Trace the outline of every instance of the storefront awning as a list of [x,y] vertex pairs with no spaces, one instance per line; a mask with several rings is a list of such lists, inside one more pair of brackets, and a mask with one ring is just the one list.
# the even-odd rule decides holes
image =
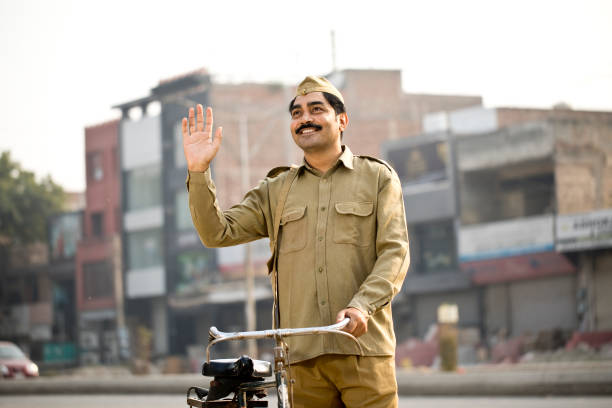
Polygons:
[[483,285],[536,278],[569,274],[576,272],[576,267],[563,255],[554,251],[550,251],[517,256],[460,263],[460,267],[463,272],[471,275],[472,282],[477,285]]

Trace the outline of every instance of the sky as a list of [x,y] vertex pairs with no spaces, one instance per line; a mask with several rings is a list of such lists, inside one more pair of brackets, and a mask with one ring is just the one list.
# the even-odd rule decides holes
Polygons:
[[486,107],[512,106],[548,108],[562,101],[577,109],[612,111],[612,1],[576,0],[492,0],[348,1],[312,0],[305,2],[276,1],[186,0],[160,1],[120,0],[0,0],[0,151],[10,150],[12,158],[39,177],[48,175],[70,192],[85,190],[84,128],[119,117],[113,105],[143,97],[163,79],[204,67],[220,82],[281,82],[295,86],[305,75],[329,73],[333,67],[331,33],[335,32],[336,68],[401,69],[404,92],[482,95]]

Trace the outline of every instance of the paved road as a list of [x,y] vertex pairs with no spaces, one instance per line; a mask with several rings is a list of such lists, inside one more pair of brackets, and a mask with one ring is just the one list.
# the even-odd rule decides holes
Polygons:
[[[71,395],[19,396],[9,395],[0,397],[0,408],[105,408],[109,407],[116,408],[182,408],[186,407],[185,397],[180,395]],[[441,407],[464,408],[570,408],[578,407],[585,408],[607,408],[612,407],[612,397],[542,397],[514,398],[464,397],[452,398],[432,397],[414,398],[402,397],[398,408],[437,408]],[[271,401],[270,408],[274,407]]]

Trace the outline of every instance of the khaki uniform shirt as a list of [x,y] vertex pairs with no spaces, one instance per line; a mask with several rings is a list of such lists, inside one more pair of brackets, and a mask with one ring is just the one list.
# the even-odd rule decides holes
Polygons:
[[[303,162],[288,194],[280,222],[278,269],[281,327],[307,327],[334,324],[339,310],[353,306],[368,316],[368,332],[358,339],[366,356],[394,355],[395,341],[391,311],[391,299],[399,291],[409,265],[409,250],[401,185],[395,172],[382,161],[366,157],[354,156],[346,146],[336,165],[324,174]],[[284,171],[266,178],[247,194],[242,202],[225,211],[220,210],[216,197],[214,184],[208,170],[203,173],[190,172],[187,179],[190,209],[194,223],[202,241],[208,247],[232,246],[273,235],[273,218],[283,181],[289,172]],[[324,354],[360,354],[354,342],[342,336],[328,334],[287,338],[291,362],[303,361]]]

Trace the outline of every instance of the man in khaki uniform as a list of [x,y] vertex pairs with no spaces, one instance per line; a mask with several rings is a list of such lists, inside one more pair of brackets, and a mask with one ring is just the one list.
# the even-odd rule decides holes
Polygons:
[[295,99],[290,103],[291,133],[295,142],[304,151],[304,159],[294,178],[283,206],[278,237],[273,237],[275,216],[283,183],[290,173],[288,167],[273,169],[259,185],[247,193],[243,201],[223,212],[219,207],[209,167],[221,144],[223,128],[218,128],[212,138],[212,108],[207,108],[205,125],[202,105],[189,109],[189,119],[183,118],[183,143],[189,171],[187,182],[191,214],[202,241],[208,247],[230,246],[270,236],[273,244],[278,241],[277,259],[280,327],[303,327],[329,325],[349,316],[350,322],[345,330],[359,338],[363,353],[350,340],[331,335],[295,337],[288,339],[292,374],[295,380],[294,401],[298,407],[397,407],[394,359],[395,343],[390,302],[400,288],[409,265],[409,251],[401,185],[393,169],[378,159],[353,155],[348,147],[341,144],[342,135],[349,122],[341,93],[323,77],[307,77],[298,87]]

